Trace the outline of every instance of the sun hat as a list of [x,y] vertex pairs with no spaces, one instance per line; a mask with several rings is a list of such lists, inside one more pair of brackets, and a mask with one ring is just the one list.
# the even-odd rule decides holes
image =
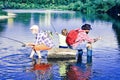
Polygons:
[[80,28],[83,30],[92,30],[91,25],[89,24],[85,24]]
[[31,29],[37,29],[38,30],[39,29],[38,25],[34,25],[29,28]]

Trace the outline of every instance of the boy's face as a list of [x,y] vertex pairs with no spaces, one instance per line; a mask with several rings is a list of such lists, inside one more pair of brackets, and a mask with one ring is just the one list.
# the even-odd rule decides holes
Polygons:
[[38,33],[38,29],[31,29],[32,34],[37,34]]
[[86,34],[88,34],[90,30],[85,30]]
[[62,33],[65,37],[66,36],[68,32],[67,30],[63,30]]

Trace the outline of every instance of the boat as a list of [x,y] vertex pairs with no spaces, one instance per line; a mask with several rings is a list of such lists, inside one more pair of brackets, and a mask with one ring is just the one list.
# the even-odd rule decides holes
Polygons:
[[13,13],[9,13],[6,15],[2,15],[1,14],[0,19],[6,19],[13,18],[17,15]]

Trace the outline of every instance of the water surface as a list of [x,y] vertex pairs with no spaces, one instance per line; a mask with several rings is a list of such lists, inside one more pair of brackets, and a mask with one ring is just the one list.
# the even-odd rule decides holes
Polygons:
[[[92,28],[92,30],[89,35],[92,37],[96,37],[101,36],[102,38],[103,39],[99,41],[94,44],[93,45],[93,62],[91,68],[91,74],[89,79],[92,80],[116,80],[120,79],[119,74],[120,76],[120,67],[119,69],[120,63],[119,65],[120,59],[119,45],[120,43],[120,31],[119,33],[120,27],[120,22],[113,19],[105,15],[101,16],[101,15],[92,16],[94,15],[83,15],[79,13],[75,12],[59,12],[53,11],[37,12],[33,11],[33,12],[26,13],[28,12],[15,12],[13,13],[17,15],[13,18],[5,19],[0,20],[0,36],[4,36],[7,37],[24,42],[24,43],[29,42],[33,42],[34,40],[34,35],[32,35],[29,29],[33,24],[39,25],[40,29],[50,31],[54,33],[55,32],[56,32],[60,33],[63,28],[67,28],[69,30],[80,27],[84,24],[87,23],[91,24]],[[30,71],[26,71],[26,70],[31,68],[32,64],[32,62],[30,58],[29,60],[29,55],[31,51],[31,49],[27,47],[21,47],[22,44],[18,42],[4,38],[0,37],[0,80],[36,80],[36,75],[35,73]],[[53,64],[53,80],[63,80],[63,77],[65,77],[66,68],[69,63],[72,63],[69,61],[58,61],[54,62],[49,61]],[[84,50],[83,61],[84,65],[86,62],[86,50]],[[54,38],[56,46],[57,48],[58,46],[58,40],[56,34]]]

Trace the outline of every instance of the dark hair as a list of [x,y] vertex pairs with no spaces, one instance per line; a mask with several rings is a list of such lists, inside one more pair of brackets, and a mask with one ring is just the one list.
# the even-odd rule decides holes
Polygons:
[[85,24],[80,28],[83,30],[91,30],[92,29],[90,24]]

